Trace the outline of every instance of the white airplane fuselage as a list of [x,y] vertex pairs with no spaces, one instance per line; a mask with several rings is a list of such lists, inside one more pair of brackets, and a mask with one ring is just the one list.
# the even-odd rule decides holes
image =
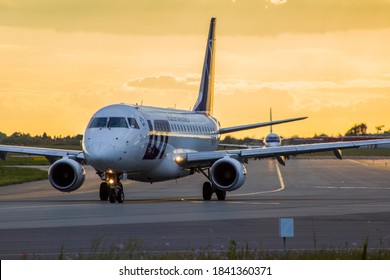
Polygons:
[[219,144],[219,124],[216,119],[205,114],[197,112],[120,104],[116,104],[102,108],[94,114],[85,132],[83,142],[83,150],[87,162],[99,172],[125,173],[129,179],[146,182],[154,182],[174,179],[190,175],[190,171],[181,169],[175,161],[176,154],[186,152],[212,151],[216,150]]
[[263,142],[265,147],[276,147],[281,146],[281,139],[279,135],[271,132],[265,138]]

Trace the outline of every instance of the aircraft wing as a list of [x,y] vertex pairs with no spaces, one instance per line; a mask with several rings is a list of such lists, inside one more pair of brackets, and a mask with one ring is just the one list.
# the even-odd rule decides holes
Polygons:
[[301,145],[293,145],[274,147],[239,150],[232,150],[208,152],[197,152],[183,153],[176,157],[176,162],[184,168],[209,167],[216,161],[226,156],[234,158],[240,161],[244,161],[251,158],[266,158],[273,157],[277,158],[279,162],[283,164],[282,158],[290,155],[305,154],[326,151],[333,151],[336,157],[342,158],[341,149],[357,148],[364,146],[370,146],[384,144],[390,144],[390,140],[365,140],[363,141],[356,141],[338,142]]
[[82,151],[74,150],[66,150],[58,149],[44,148],[30,147],[18,146],[4,145],[0,145],[0,159],[5,160],[6,158],[7,153],[11,152],[13,153],[17,153],[30,155],[34,155],[45,156],[51,162],[53,158],[62,157],[74,157],[75,159],[84,160],[84,155]]
[[264,146],[255,146],[247,145],[231,144],[219,144],[218,147],[223,148],[231,148],[244,149],[261,148]]
[[275,121],[271,121],[259,123],[244,125],[237,126],[224,128],[219,129],[219,134],[223,134],[230,133],[234,132],[239,131],[257,128],[261,127],[274,125],[284,123],[296,121],[305,119],[308,117],[299,117],[297,118],[293,118]]

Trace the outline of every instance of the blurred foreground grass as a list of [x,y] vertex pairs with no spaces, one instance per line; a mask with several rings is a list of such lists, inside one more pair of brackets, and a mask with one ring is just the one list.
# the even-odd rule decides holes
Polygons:
[[[358,248],[336,248],[312,250],[267,250],[259,248],[239,247],[236,241],[232,240],[225,246],[221,246],[217,249],[210,247],[185,251],[151,251],[143,248],[142,243],[136,240],[130,240],[127,242],[115,242],[108,248],[103,248],[103,244],[102,239],[98,238],[92,241],[92,245],[89,252],[83,252],[76,254],[70,254],[66,252],[66,248],[62,247],[60,253],[54,258],[61,259],[92,260],[390,260],[390,250],[385,248],[383,249],[369,249],[368,244],[368,239]],[[32,256],[25,255],[26,259]]]

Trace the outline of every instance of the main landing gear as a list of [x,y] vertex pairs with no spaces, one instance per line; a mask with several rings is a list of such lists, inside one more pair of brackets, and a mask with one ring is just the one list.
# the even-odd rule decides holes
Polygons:
[[226,199],[226,191],[219,190],[218,188],[213,187],[211,183],[209,182],[205,182],[203,185],[203,192],[202,192],[204,201],[208,201],[211,200],[212,195],[215,191],[218,200],[223,201]]
[[118,202],[119,203],[123,203],[125,199],[125,197],[122,184],[120,181],[120,175],[118,174],[111,173],[107,173],[100,177],[106,181],[101,183],[99,192],[100,200],[105,201],[109,200],[111,204],[112,203]]
[[[207,201],[211,200],[213,193],[215,193],[219,201],[224,201],[226,198],[226,191],[221,190],[212,185],[213,184],[209,181],[208,181],[203,184],[202,194],[203,196],[203,200]],[[210,180],[209,172],[209,168],[208,170],[208,174],[207,174],[201,169],[199,169],[198,172],[201,172],[206,178]]]

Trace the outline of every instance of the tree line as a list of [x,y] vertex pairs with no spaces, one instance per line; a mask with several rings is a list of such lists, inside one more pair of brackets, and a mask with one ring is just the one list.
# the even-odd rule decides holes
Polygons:
[[[33,136],[28,133],[14,132],[12,135],[8,136],[4,133],[0,131],[0,144],[7,145],[15,145],[38,146],[81,146],[81,142],[83,138],[83,135],[79,134],[75,136],[64,136],[66,137],[58,136],[50,136],[45,132],[41,135],[37,135]],[[362,136],[367,135],[367,125],[364,123],[353,125],[345,134],[345,136]],[[254,139],[247,137],[243,139],[238,139],[228,134],[222,142],[222,143],[229,144],[241,144],[243,145],[254,141]],[[382,133],[385,135],[390,135],[390,130],[387,131],[383,130],[384,125],[380,125],[375,127],[377,134]],[[326,136],[328,135],[322,134],[319,136]],[[319,137],[317,134],[315,137]]]
[[37,135],[33,136],[28,133],[14,132],[12,135],[8,136],[4,133],[0,131],[0,144],[9,145],[15,145],[38,146],[81,146],[81,142],[84,135],[79,134],[75,136],[64,136],[66,137],[58,136],[50,136],[45,132],[41,135]]
[[[367,132],[367,130],[368,126],[364,123],[360,123],[362,124],[356,124],[348,130],[345,134],[345,136],[363,136],[368,135]],[[384,134],[390,134],[390,130],[388,131],[384,131],[383,130],[384,127],[384,125],[377,125],[379,126],[375,126],[376,134],[380,134],[383,131],[383,133]]]

